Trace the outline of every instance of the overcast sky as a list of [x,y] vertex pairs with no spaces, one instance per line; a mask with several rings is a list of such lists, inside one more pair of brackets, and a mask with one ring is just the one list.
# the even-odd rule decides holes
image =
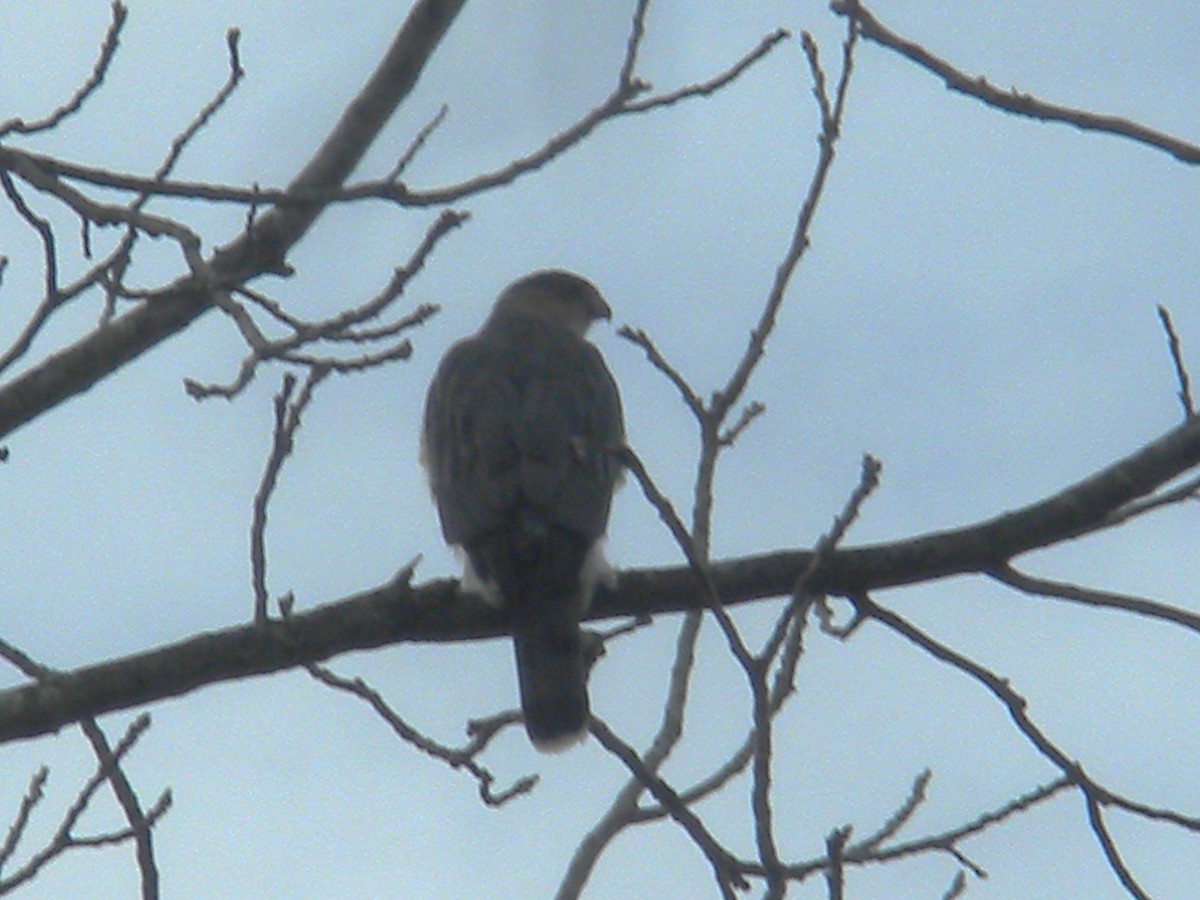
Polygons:
[[[855,484],[863,451],[884,461],[883,484],[848,543],[888,540],[976,521],[1053,493],[1174,427],[1180,407],[1154,304],[1168,305],[1193,359],[1200,359],[1197,174],[1163,153],[1123,140],[1005,116],[959,95],[878,46],[861,46],[839,155],[767,357],[749,393],[769,407],[719,471],[714,556],[812,545]],[[608,124],[545,171],[465,204],[472,221],[443,242],[403,302],[444,306],[418,333],[410,363],[326,384],[312,407],[270,512],[270,588],[307,608],[379,584],[419,553],[418,581],[455,574],[416,461],[419,412],[433,367],[449,343],[477,327],[499,288],[535,267],[570,267],[595,281],[622,322],[646,329],[703,395],[724,381],[758,315],[815,161],[817,120],[799,40],[789,41],[718,97]],[[147,804],[169,784],[176,804],[155,834],[165,897],[543,897],[552,894],[577,843],[607,806],[626,772],[592,742],[563,757],[538,757],[514,729],[485,758],[502,782],[538,771],[538,791],[498,811],[481,807],[471,781],[403,745],[361,704],[293,673],[210,688],[152,708],[154,723],[127,768]],[[181,380],[229,380],[244,351],[233,324],[216,314],[6,440],[12,458],[0,471],[0,634],[48,665],[69,669],[244,622],[251,612],[247,545],[252,498],[267,454],[278,371],[267,369],[237,401],[192,402]],[[63,129],[20,145],[90,164],[145,174],[225,77],[224,29],[240,26],[246,83],[181,160],[178,177],[244,185],[285,185],[363,82],[405,16],[406,4],[216,0],[202,4],[131,0],[128,26],[105,86]],[[982,689],[871,625],[844,644],[810,630],[796,698],[779,723],[778,828],[785,859],[818,856],[831,829],[850,822],[864,836],[886,821],[923,767],[933,768],[929,799],[905,837],[961,823],[1055,776]],[[1022,597],[972,578],[876,597],[1012,681],[1048,734],[1108,787],[1151,804],[1199,815],[1200,645],[1184,631]],[[468,4],[414,93],[357,174],[377,178],[444,102],[451,112],[408,173],[413,186],[433,187],[505,164],[573,121],[612,89],[633,2]],[[993,82],[1200,140],[1200,15],[1192,2],[1050,4],[1021,0],[964,4],[878,1],[871,7],[891,27]],[[512,706],[516,688],[507,641],[394,648],[334,660],[338,673],[365,676],[415,726],[455,743],[466,719]],[[640,75],[665,90],[715,74],[777,27],[812,30],[832,71],[844,26],[819,2],[659,2],[652,5]],[[374,295],[437,215],[370,203],[330,211],[290,257],[298,277],[255,285],[314,317]],[[1068,795],[963,846],[992,877],[969,884],[972,898],[1120,897],[1076,796]],[[106,1],[14,0],[0,4],[0,118],[44,115],[81,83],[110,15]],[[1032,571],[1196,608],[1195,511],[1180,509],[1022,561]],[[632,347],[604,328],[595,337],[623,390],[630,440],[680,509],[689,504],[696,430],[673,390]],[[627,832],[600,862],[587,897],[714,896],[708,865],[673,823]],[[591,680],[594,709],[637,745],[654,732],[678,616],[611,646]],[[740,740],[748,716],[745,684],[710,627],[683,745],[665,775],[685,786]],[[0,823],[41,763],[53,768],[33,836],[45,835],[93,765],[84,737],[70,728],[57,737],[0,748]],[[1196,839],[1112,813],[1110,826],[1130,867],[1155,898],[1188,898],[1200,880]],[[22,896],[128,898],[138,889],[132,848],[76,852],[48,869]],[[42,282],[37,240],[6,208],[0,214],[0,252],[11,258],[0,293],[0,345],[22,325]],[[609,556],[621,567],[678,564],[678,552],[636,490],[625,489],[614,507]],[[850,871],[848,897],[940,897],[956,871],[949,857]],[[753,851],[744,783],[698,809],[736,852]],[[186,219],[213,248],[237,236],[244,212],[162,202],[153,208]],[[48,331],[35,357],[68,342],[96,320],[95,297]],[[171,247],[146,246],[134,279],[155,286],[180,271]],[[90,826],[121,821],[107,794]],[[61,219],[60,242],[74,249],[75,227]],[[766,610],[738,612],[752,634]],[[114,738],[133,715],[103,719]],[[819,882],[794,895],[824,896]]]

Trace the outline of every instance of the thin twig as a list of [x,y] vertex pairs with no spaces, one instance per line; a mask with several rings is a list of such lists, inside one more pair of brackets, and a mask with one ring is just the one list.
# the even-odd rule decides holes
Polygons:
[[727,612],[722,605],[718,589],[713,581],[709,564],[703,552],[697,545],[677,514],[672,503],[658,488],[649,474],[644,464],[631,447],[625,446],[619,453],[623,466],[633,474],[647,499],[658,512],[662,520],[672,534],[704,590],[704,595],[708,610],[718,622],[734,656],[747,668],[754,666],[754,659]]
[[[98,788],[108,779],[113,765],[118,765],[150,725],[150,715],[142,714],[131,723],[122,738],[112,750],[109,758],[99,762],[95,771],[82,787],[75,799],[64,813],[59,825],[44,847],[19,868],[0,880],[0,893],[6,893],[31,880],[50,862],[68,850],[79,847],[100,847],[121,843],[136,837],[133,827],[86,836],[76,836],[73,831],[90,804]],[[143,817],[147,828],[152,828],[171,807],[170,791],[165,791]]]
[[758,401],[753,401],[744,407],[736,422],[719,433],[718,442],[724,448],[732,447],[743,432],[760,416],[766,412],[766,405]]
[[101,84],[110,67],[118,46],[120,34],[127,18],[128,8],[118,0],[112,3],[112,17],[91,72],[71,98],[42,119],[27,122],[20,118],[14,118],[0,124],[0,139],[11,133],[29,134],[52,129],[72,114],[76,113]]
[[792,276],[809,245],[809,230],[826,183],[835,155],[835,145],[840,135],[849,81],[853,68],[853,50],[856,42],[857,30],[852,21],[843,48],[843,63],[834,101],[830,101],[824,91],[824,78],[813,39],[805,32],[802,45],[809,63],[821,113],[820,152],[788,246],[778,267],[758,322],[751,333],[749,342],[740,361],[724,387],[713,398],[712,411],[722,418],[739,401],[754,371],[762,357]]
[[516,797],[529,793],[539,780],[536,775],[522,777],[501,792],[493,790],[495,777],[488,769],[477,762],[476,758],[500,729],[481,727],[478,722],[472,732],[472,740],[466,747],[457,749],[446,746],[426,736],[403,720],[380,695],[360,678],[347,679],[337,675],[325,666],[309,664],[305,667],[313,678],[330,687],[356,696],[365,701],[389,726],[402,740],[431,757],[443,761],[453,768],[465,770],[476,779],[481,799],[487,806],[499,806]]
[[[381,198],[408,207],[441,206],[509,183],[538,170],[592,133],[600,124],[623,115],[641,113],[695,97],[706,96],[728,85],[788,36],[782,29],[767,36],[748,54],[708,81],[638,101],[634,99],[650,87],[635,77],[621,82],[614,92],[570,127],[548,139],[541,147],[496,170],[441,188],[414,190],[395,180],[381,179],[344,187],[305,190],[301,187],[281,188],[248,188],[231,185],[153,179],[82,165],[9,148],[0,148],[0,168],[10,167],[16,153],[34,161],[45,171],[64,177],[120,190],[205,201],[253,205],[270,204],[285,207],[321,205]],[[631,39],[629,47],[636,50],[637,43]]]
[[190,271],[195,274],[204,271],[206,267],[201,255],[201,241],[198,235],[188,227],[172,219],[150,214],[132,206],[109,205],[97,202],[71,187],[53,174],[46,173],[27,160],[18,159],[11,170],[37,188],[56,197],[77,214],[83,221],[100,226],[126,224],[153,237],[165,236],[173,239],[179,246]]
[[617,334],[642,349],[651,365],[662,373],[673,384],[680,394],[685,404],[695,416],[702,419],[704,412],[703,402],[679,371],[668,362],[645,331],[624,325],[617,330]]
[[[161,182],[170,174],[188,143],[212,118],[225,104],[243,79],[245,72],[241,64],[239,49],[240,29],[235,27],[228,30],[226,34],[226,41],[228,53],[229,73],[225,82],[216,93],[198,112],[184,129],[173,139],[168,153],[153,175],[154,182]],[[142,206],[153,193],[143,192],[141,197],[135,202],[135,206]]]
[[684,86],[670,92],[632,101],[626,104],[624,111],[632,113],[643,112],[673,105],[684,100],[709,96],[728,85],[750,67],[759,61],[777,45],[791,36],[787,29],[781,28],[763,37],[758,45],[718,75],[704,81]]
[[49,776],[49,768],[43,764],[32,777],[3,843],[0,847],[0,870],[2,870],[14,853],[24,834],[33,810],[44,798],[44,789]]
[[[843,852],[843,864],[883,863],[933,852],[950,854],[961,865],[980,878],[987,878],[987,872],[969,859],[956,847],[959,843],[1055,797],[1062,792],[1076,787],[1067,777],[1061,777],[1052,782],[1006,802],[997,809],[986,812],[972,820],[948,830],[884,848],[876,846],[871,837],[851,844]],[[828,856],[788,865],[786,871],[789,878],[796,881],[802,881],[819,872],[827,870],[830,862]],[[754,866],[747,866],[747,874],[756,875],[761,874]]]
[[963,870],[959,868],[947,889],[943,894],[941,900],[956,900],[964,894],[967,886],[966,876]]
[[402,331],[421,325],[439,309],[435,304],[422,304],[396,321],[379,327],[362,329],[356,326],[381,316],[403,293],[408,284],[422,269],[440,241],[470,218],[466,212],[445,210],[431,225],[404,265],[395,268],[389,281],[380,292],[363,303],[343,310],[323,321],[309,322],[290,316],[273,300],[248,289],[237,290],[291,330],[291,334],[272,340],[266,338],[250,316],[246,308],[221,291],[214,294],[216,304],[234,320],[250,349],[234,379],[225,384],[204,384],[189,378],[184,381],[185,391],[197,401],[217,396],[229,399],[241,392],[253,379],[261,363],[280,360],[312,368],[321,368],[342,373],[366,369],[410,357],[412,348],[407,340],[352,358],[321,356],[300,352],[302,348],[323,341],[363,344],[387,339]]
[[844,900],[844,874],[843,853],[852,831],[850,826],[844,826],[833,830],[826,838],[826,850],[829,862],[826,874],[829,900]]
[[1179,386],[1178,396],[1183,407],[1185,417],[1195,416],[1196,411],[1191,392],[1189,375],[1183,358],[1180,340],[1174,326],[1168,309],[1160,303],[1157,307],[1158,314],[1168,339],[1169,348],[1173,362]]
[[859,852],[865,851],[879,846],[884,842],[892,838],[907,824],[926,799],[926,792],[932,777],[932,770],[924,769],[914,779],[907,797],[897,809],[876,831],[854,844],[854,849]]
[[295,376],[290,373],[285,374],[279,393],[274,397],[274,423],[272,447],[253,504],[250,542],[251,548],[252,584],[254,595],[254,622],[260,626],[266,623],[269,598],[266,580],[265,532],[269,504],[283,466],[294,448],[295,434],[301,423],[301,415],[311,401],[316,388],[329,373],[329,369],[315,366],[310,371],[296,401],[290,402],[296,381]]
[[0,185],[16,211],[37,234],[43,248],[45,289],[43,296],[34,312],[20,333],[6,351],[0,355],[0,373],[9,367],[25,353],[49,317],[63,300],[58,285],[58,261],[55,236],[49,221],[39,216],[27,205],[8,172],[0,170]]
[[397,181],[425,144],[434,131],[440,126],[447,116],[449,108],[447,104],[442,104],[435,116],[419,130],[397,162],[384,178],[388,181]]

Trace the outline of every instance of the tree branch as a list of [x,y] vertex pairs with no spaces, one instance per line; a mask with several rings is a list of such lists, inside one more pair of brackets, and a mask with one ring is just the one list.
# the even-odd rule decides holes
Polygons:
[[[323,203],[274,207],[232,244],[215,252],[209,260],[210,278],[184,277],[162,291],[159,295],[55,354],[0,389],[0,438],[66,399],[85,390],[120,367],[181,330],[213,306],[213,287],[233,285],[266,273],[281,271],[287,251],[304,235],[324,209]],[[288,192],[308,196],[338,189],[347,179],[400,102],[408,95],[435,49],[466,0],[418,0],[386,54],[358,96],[350,104],[314,156],[289,185]]]
[[1184,163],[1200,164],[1200,147],[1133,121],[1113,115],[1106,115],[1047,102],[1013,89],[1005,91],[995,87],[983,76],[969,76],[949,62],[930,52],[922,46],[899,35],[887,28],[857,0],[834,0],[830,7],[836,14],[853,17],[858,23],[863,37],[895,52],[941,78],[948,89],[974,97],[989,105],[1011,113],[1043,121],[1057,121],[1072,125],[1083,131],[1095,131],[1121,136],[1166,152]]
[[[346,652],[406,642],[451,642],[495,637],[509,633],[503,614],[471,596],[458,596],[456,581],[445,579],[411,588],[403,579],[260,627],[249,625],[206,633],[146,652],[65,672],[44,684],[34,683],[0,692],[0,742],[52,732],[80,718],[177,696],[208,684],[278,671]],[[966,573],[991,574],[1012,557],[1086,533],[1113,510],[1153,490],[1200,463],[1200,419],[1192,419],[1119,462],[1045,500],[977,524],[890,543],[831,551],[807,584],[812,592],[845,596]],[[615,592],[598,595],[589,614],[590,620],[710,608],[692,566],[624,571]],[[711,564],[711,580],[726,607],[790,593],[812,562],[812,552],[798,550],[761,554]]]

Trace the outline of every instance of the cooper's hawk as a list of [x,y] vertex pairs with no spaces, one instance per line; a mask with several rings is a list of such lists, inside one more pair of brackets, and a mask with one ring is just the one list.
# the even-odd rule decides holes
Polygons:
[[612,317],[608,305],[591,282],[566,271],[546,270],[526,276],[503,290],[481,330],[449,348],[428,390],[422,439],[422,459],[428,473],[446,541],[466,552],[462,587],[507,610],[511,623],[522,708],[529,738],[539,750],[562,750],[583,738],[588,721],[587,672],[579,623],[598,581],[614,578],[601,549],[620,468],[615,452],[624,442],[619,392],[598,350],[584,338],[592,321]]

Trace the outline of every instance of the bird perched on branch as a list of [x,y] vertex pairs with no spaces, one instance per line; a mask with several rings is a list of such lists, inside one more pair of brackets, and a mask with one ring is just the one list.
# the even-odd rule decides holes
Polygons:
[[620,478],[619,450],[625,437],[618,389],[598,350],[584,336],[594,320],[612,318],[609,306],[591,282],[563,270],[543,270],[519,279],[502,292],[479,332],[451,346],[432,381],[426,403],[421,449],[446,541],[465,552],[462,589],[506,610],[511,624],[522,707],[528,736],[539,750],[556,752],[583,740],[588,724],[587,667],[579,623],[598,582],[615,580],[602,549],[613,494]]

